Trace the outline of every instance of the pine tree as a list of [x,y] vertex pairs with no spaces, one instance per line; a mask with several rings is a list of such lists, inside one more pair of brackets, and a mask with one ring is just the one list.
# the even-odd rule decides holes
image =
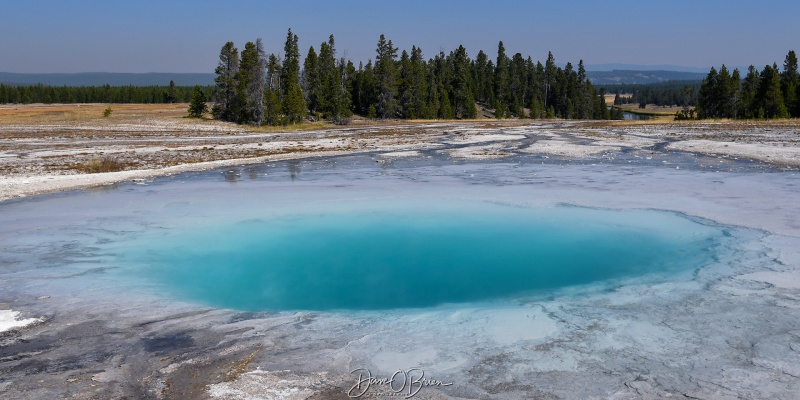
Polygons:
[[217,89],[212,110],[212,112],[215,118],[227,121],[235,121],[238,114],[236,75],[238,72],[239,63],[238,56],[238,49],[234,46],[233,42],[228,42],[222,47],[219,57],[220,61],[215,71],[217,75],[215,81]]
[[742,118],[751,119],[756,117],[758,108],[757,101],[758,87],[760,79],[758,70],[752,65],[748,69],[748,73],[745,78],[744,83],[742,84],[738,109],[738,115]]
[[554,107],[557,102],[557,93],[554,89],[557,84],[557,67],[552,52],[548,52],[548,56],[544,68],[544,79],[543,83],[545,92],[544,96],[545,108]]
[[794,51],[792,49],[787,55],[784,62],[784,68],[781,74],[781,87],[784,97],[784,102],[792,117],[800,117],[800,99],[798,99],[798,94],[800,91],[800,75],[798,72],[798,60]]
[[354,67],[351,62],[346,62],[344,57],[341,57],[336,66],[336,70],[338,74],[338,78],[333,100],[333,111],[330,117],[331,121],[340,125],[348,123],[352,114],[351,108],[350,78],[350,74],[354,71]]
[[454,53],[453,60],[453,78],[452,82],[453,94],[453,108],[452,113],[457,118],[475,118],[476,114],[474,99],[470,85],[470,68],[469,59],[464,46],[460,46]]
[[[577,76],[578,78],[578,92],[576,95],[577,98],[576,107],[577,118],[582,119],[586,119],[591,117],[590,105],[591,93],[590,87],[591,85],[588,80],[584,65],[583,60],[579,61]],[[621,104],[621,100],[618,93],[615,97],[615,105],[618,105],[618,100]]]
[[206,103],[207,100],[205,94],[199,85],[195,85],[188,110],[190,117],[201,118],[204,113],[208,111],[208,107]]
[[493,78],[491,62],[488,59],[487,55],[481,50],[476,57],[474,64],[475,96],[477,101],[486,104],[491,103],[493,96]]
[[442,96],[440,107],[438,114],[439,119],[453,119],[454,117],[453,110],[448,94],[447,90],[441,90]]
[[718,72],[713,66],[709,73],[702,83],[700,89],[698,101],[698,114],[700,119],[713,118],[717,118],[719,115],[718,88]]
[[233,44],[233,42],[226,42],[220,51],[219,56],[219,64],[214,71],[218,76],[213,79],[217,86],[216,95],[214,99],[214,106],[211,110],[215,118],[227,121],[235,121],[238,113],[236,101],[236,75],[239,71],[239,51]]
[[[544,103],[545,99],[544,90],[544,68],[541,62],[537,62],[535,67],[533,69],[531,79],[532,92],[529,107],[531,110],[531,118],[544,118],[546,112],[546,108]],[[589,110],[593,109],[593,106],[590,101]]]
[[532,105],[535,98],[538,94],[537,82],[535,80],[536,76],[535,71],[535,65],[531,57],[529,55],[525,62],[525,95],[523,99],[523,106],[529,108],[528,118],[534,118],[532,111]]
[[729,106],[729,113],[728,118],[738,118],[739,103],[741,99],[741,78],[740,73],[738,69],[734,69],[728,84],[727,92],[731,99]]
[[565,77],[563,94],[564,96],[564,111],[562,114],[565,119],[572,119],[576,118],[576,104],[580,104],[580,91],[578,74],[574,70],[572,65],[569,61],[565,66],[564,73]]
[[304,90],[306,103],[308,107],[309,113],[312,117],[316,116],[321,104],[322,91],[320,79],[320,70],[318,62],[318,58],[313,46],[311,46],[304,61],[302,86]]
[[402,118],[411,119],[418,118],[415,111],[413,101],[412,102],[413,95],[412,91],[413,85],[412,74],[413,76],[413,70],[410,58],[408,52],[404,50],[401,54],[400,60],[398,65],[399,69],[398,94],[399,92],[400,112]]
[[721,67],[717,76],[717,84],[715,88],[713,88],[713,100],[716,104],[717,115],[714,117],[725,118],[732,118],[734,114],[734,106],[733,101],[734,99],[733,86],[731,82],[732,78],[724,63]]
[[427,65],[423,57],[421,49],[413,45],[410,61],[411,73],[411,83],[409,100],[412,105],[413,112],[416,118],[429,118],[431,117],[428,111],[427,99],[428,89],[428,72]]
[[241,54],[239,69],[236,75],[238,104],[240,104],[237,122],[245,124],[261,125],[264,120],[264,93],[265,79],[264,74],[265,64],[263,46],[259,38],[256,43],[250,42],[246,43],[245,47]]
[[777,119],[790,117],[785,106],[781,86],[780,75],[776,64],[772,66],[767,65],[761,73],[759,85],[759,89],[757,97],[760,110],[763,110],[763,117],[769,119]]
[[441,91],[440,84],[434,71],[434,60],[429,60],[427,67],[429,71],[428,76],[428,91],[426,97],[426,112],[427,118],[440,118],[441,98],[442,94]]
[[505,114],[508,107],[509,75],[509,60],[505,52],[505,50],[502,40],[498,44],[498,52],[495,65],[494,76],[495,117],[502,118]]
[[336,67],[336,53],[334,36],[330,34],[328,42],[322,42],[320,46],[319,62],[319,71],[320,91],[319,108],[325,117],[329,118],[336,113],[336,107],[335,102],[339,92],[339,73]]
[[294,123],[301,122],[307,113],[307,109],[303,93],[299,83],[299,75],[300,71],[299,58],[298,38],[289,28],[284,48],[285,54],[281,76],[282,104],[282,108],[285,118],[286,123]]
[[177,100],[176,90],[176,86],[173,80],[170,80],[169,85],[169,87],[166,98],[166,103],[175,103]]
[[377,97],[378,85],[372,62],[372,60],[368,60],[366,65],[360,68],[359,78],[358,78],[356,90],[353,95],[354,97],[354,103],[357,111],[362,114],[369,114],[369,106],[374,106],[377,101]]
[[299,85],[295,84],[296,85],[289,85],[283,99],[282,106],[284,113],[286,123],[291,124],[302,122],[303,119],[306,114],[306,109],[303,92]]
[[381,119],[394,118],[398,107],[396,101],[397,95],[397,68],[395,61],[397,54],[397,48],[393,47],[392,40],[386,40],[384,35],[381,34],[376,50],[377,54],[374,71],[377,79],[378,87],[376,110]]
[[266,72],[266,84],[264,102],[265,122],[270,125],[278,125],[281,121],[282,110],[281,97],[280,72],[282,68],[280,61],[273,53],[268,58]]
[[511,59],[508,70],[508,94],[507,99],[508,109],[511,114],[519,118],[523,118],[523,112],[522,107],[525,103],[527,84],[525,77],[525,60],[520,53],[516,53]]
[[544,117],[544,107],[542,101],[537,97],[532,100],[530,107],[530,118],[535,119],[540,119]]

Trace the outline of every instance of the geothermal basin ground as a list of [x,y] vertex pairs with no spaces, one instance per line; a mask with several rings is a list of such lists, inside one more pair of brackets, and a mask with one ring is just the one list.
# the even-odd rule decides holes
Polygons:
[[[178,109],[119,108],[113,121],[70,106],[0,110],[0,169],[0,365],[0,396],[10,398],[239,398],[324,399],[386,397],[484,399],[794,398],[800,390],[800,212],[798,123],[622,123],[558,121],[356,122],[347,127],[311,126],[304,130],[271,131],[179,118]],[[115,171],[92,173],[86,171],[106,159]],[[549,273],[532,274],[529,268],[546,268]]]

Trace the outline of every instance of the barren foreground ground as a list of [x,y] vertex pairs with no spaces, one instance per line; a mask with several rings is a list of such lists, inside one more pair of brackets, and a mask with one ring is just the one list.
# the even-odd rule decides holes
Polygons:
[[427,152],[457,159],[481,159],[509,157],[518,154],[536,154],[546,157],[601,159],[627,154],[643,159],[667,152],[708,155],[721,159],[749,159],[788,169],[800,168],[800,123],[796,121],[766,122],[715,122],[687,123],[638,121],[634,122],[481,120],[477,121],[396,121],[376,122],[359,120],[342,127],[320,123],[280,128],[255,128],[214,121],[185,118],[186,105],[113,105],[111,117],[102,117],[106,105],[37,105],[0,107],[0,200],[41,193],[99,185],[128,180],[229,165],[256,163],[273,160],[372,152],[379,158],[412,156]]
[[[281,129],[243,127],[215,121],[183,118],[187,105],[112,105],[112,116],[101,117],[106,105],[0,106],[0,394],[0,398],[345,399],[361,378],[352,371],[365,367],[377,379],[387,379],[400,368],[423,368],[429,378],[453,384],[420,388],[414,399],[796,399],[800,389],[800,197],[796,180],[800,165],[800,122],[640,122],[479,120],[475,121],[356,121],[344,127],[313,123]],[[139,234],[164,231],[223,216],[232,223],[255,221],[252,211],[277,204],[302,205],[309,193],[319,202],[382,198],[414,199],[437,193],[444,199],[463,198],[510,207],[554,207],[560,205],[625,210],[665,210],[726,231],[715,246],[715,263],[663,281],[633,278],[608,287],[569,289],[542,297],[519,297],[496,305],[354,312],[248,312],[188,302],[122,276],[117,252]],[[43,193],[129,181],[140,183],[114,185],[115,190],[81,191],[14,201],[1,201]],[[398,394],[377,383],[359,398],[399,398]],[[150,183],[148,178],[224,166],[220,170],[169,177]],[[232,166],[300,158],[309,159],[238,167]]]

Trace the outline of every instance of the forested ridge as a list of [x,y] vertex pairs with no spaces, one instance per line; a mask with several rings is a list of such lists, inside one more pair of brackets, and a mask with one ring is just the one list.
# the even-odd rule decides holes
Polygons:
[[[177,86],[171,81],[169,86],[112,86],[107,84],[102,86],[52,86],[39,84],[35,85],[12,85],[0,84],[0,104],[61,103],[182,103],[190,101],[194,88],[193,86]],[[206,95],[210,97],[214,86],[202,87]]]
[[253,125],[295,123],[308,118],[314,120],[322,119],[345,124],[354,113],[370,118],[391,119],[468,119],[478,117],[477,103],[497,118],[535,118],[608,119],[614,116],[621,117],[619,110],[608,110],[601,93],[588,81],[582,60],[576,68],[569,62],[564,68],[558,67],[551,52],[543,65],[519,53],[508,56],[501,41],[494,60],[481,50],[473,60],[462,45],[448,54],[442,51],[427,60],[419,47],[412,46],[411,51],[400,51],[382,34],[377,42],[375,59],[355,66],[352,61],[338,57],[333,34],[316,48],[310,46],[301,68],[298,38],[290,29],[287,34],[283,55],[267,54],[260,39],[246,44],[241,54],[231,41],[221,48],[216,74],[212,113],[218,119]]
[[723,64],[718,72],[713,66],[699,89],[696,113],[697,118],[774,119],[800,117],[800,74],[798,74],[798,61],[794,51],[788,51],[781,71],[777,64],[767,65],[760,71],[751,65],[743,80],[738,69],[731,72]]

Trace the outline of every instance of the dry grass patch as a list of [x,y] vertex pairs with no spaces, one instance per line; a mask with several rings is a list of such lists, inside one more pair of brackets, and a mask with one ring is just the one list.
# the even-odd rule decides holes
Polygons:
[[[145,118],[178,118],[187,115],[188,104],[28,104],[26,105],[6,105],[0,106],[0,124],[35,124],[64,123],[107,122],[121,119],[126,120]],[[103,112],[107,107],[111,107],[113,112],[109,118],[103,118]]]
[[84,173],[94,173],[115,172],[124,170],[124,169],[131,164],[121,162],[109,156],[98,159],[94,159],[84,163],[72,164],[69,168]]
[[260,126],[238,125],[236,126],[245,129],[250,132],[274,133],[293,132],[319,130],[333,130],[346,128],[346,125],[336,125],[325,122],[302,122],[304,123],[276,126]]
[[[647,120],[594,120],[585,122],[577,121],[575,122],[581,122],[581,126],[589,128],[619,127],[622,126],[662,126],[676,122],[672,117],[658,117]],[[691,122],[690,120],[685,122]]]
[[639,108],[638,104],[625,104],[618,107],[625,111],[630,112],[635,114],[656,115],[668,115],[673,116],[679,111],[683,110],[683,107],[677,106],[657,106],[653,104],[647,104],[644,109]]

